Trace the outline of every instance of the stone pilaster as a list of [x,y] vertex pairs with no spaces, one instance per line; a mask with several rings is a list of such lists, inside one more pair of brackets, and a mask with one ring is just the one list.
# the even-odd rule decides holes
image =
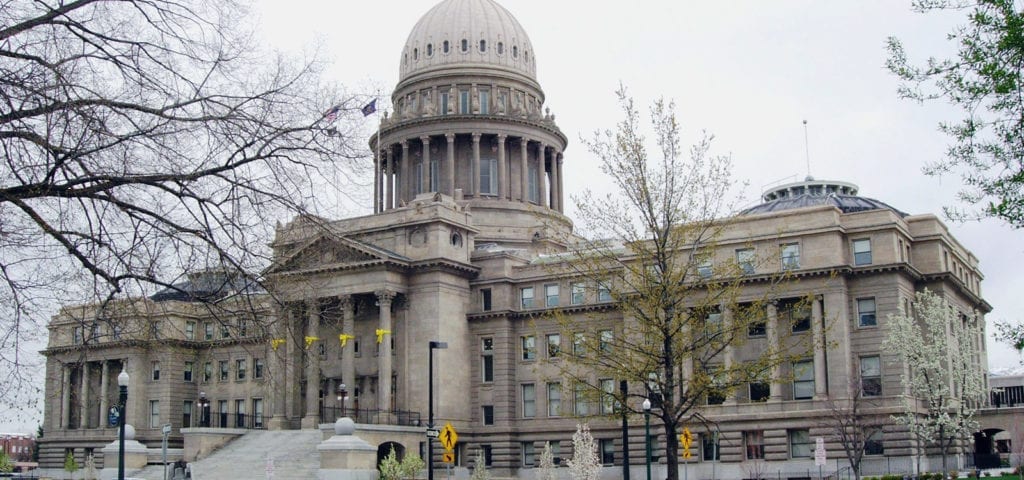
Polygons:
[[828,395],[828,390],[826,368],[826,358],[825,351],[826,345],[825,332],[822,315],[822,302],[821,297],[816,295],[812,300],[811,310],[811,314],[814,356],[814,374],[815,386],[814,399],[825,399]]
[[558,167],[559,161],[558,159],[559,155],[557,150],[552,149],[551,176],[551,201],[550,205],[553,210],[560,211],[560,198],[561,194],[559,186],[560,178],[560,173]]
[[402,182],[400,198],[401,197],[400,203],[408,203],[414,196],[413,192],[414,170],[410,157],[409,142],[404,140],[401,142],[402,150]]
[[80,383],[79,414],[79,428],[90,428],[88,411],[90,403],[89,394],[89,362],[82,362],[81,365]]
[[106,416],[109,406],[109,363],[106,359],[101,362],[101,375],[99,399],[99,419],[100,425],[97,426],[103,428],[107,427],[106,420],[107,422]]
[[381,210],[381,157],[381,153],[378,147],[374,152],[374,178],[373,201],[373,209],[374,213],[379,213]]
[[61,365],[61,413],[57,427],[58,430],[70,428],[70,410],[71,392],[70,367],[66,364]]
[[[767,305],[767,313],[766,336],[769,350],[778,351],[780,346],[779,341],[777,304],[772,302]],[[771,367],[770,378],[770,402],[777,402],[782,400],[782,384],[778,381],[781,377],[781,365],[776,364]]]
[[[344,348],[342,348],[342,382],[349,386],[350,391],[354,391],[356,384],[355,371],[355,347],[353,340],[349,340]],[[342,296],[339,303],[343,313],[341,333],[344,335],[354,335],[354,308],[355,302],[352,296]]]

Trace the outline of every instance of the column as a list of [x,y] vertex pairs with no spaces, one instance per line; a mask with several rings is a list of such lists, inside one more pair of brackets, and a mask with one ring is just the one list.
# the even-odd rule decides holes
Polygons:
[[379,148],[374,150],[374,178],[373,201],[373,212],[378,213],[382,210],[380,209],[381,191],[381,158]]
[[433,189],[430,182],[431,177],[430,158],[430,136],[421,136],[420,139],[422,143],[422,165],[421,180],[423,188],[422,192],[427,192],[436,191],[436,185]]
[[527,158],[528,158],[528,139],[523,136],[520,140],[520,184],[521,190],[520,201],[524,202],[524,203],[529,201],[528,189],[529,187],[529,174]]
[[88,411],[90,403],[89,402],[89,391],[88,362],[81,362],[80,387],[80,391],[79,406],[80,410],[79,421],[79,428],[90,428]]
[[544,207],[548,206],[546,178],[545,166],[546,160],[546,146],[543,142],[538,145],[538,179],[537,177],[539,194],[538,204]]
[[[289,390],[287,384],[289,377],[286,356],[295,342],[296,334],[289,337],[288,333],[293,331],[294,319],[291,308],[287,306],[276,306],[275,310],[278,322],[273,328],[272,340],[285,339],[285,344],[278,344],[276,349],[271,343],[271,349],[268,353],[268,370],[270,381],[270,398],[271,417],[268,423],[268,430],[282,430],[288,428],[286,401],[287,403],[285,392]],[[210,426],[217,424],[213,417],[217,407],[215,402],[211,401],[209,422]]]
[[[456,137],[454,133],[445,134],[447,142],[447,161],[444,168],[446,181],[447,193],[454,197],[456,188],[455,179],[455,141]],[[454,99],[450,99],[449,102],[454,101]]]
[[[726,372],[730,372],[735,364],[735,347],[731,344],[727,344],[723,352],[724,358],[723,362]],[[722,324],[723,332],[728,332],[732,330],[733,315],[731,309],[726,306],[719,306],[722,313]],[[734,394],[725,396],[724,405],[733,405],[737,404],[735,392]]]
[[828,379],[828,392],[832,392],[834,397],[842,396],[840,392],[845,392],[847,397],[851,397],[857,390],[851,391],[851,387],[859,389],[859,385],[851,385],[851,380],[859,367],[851,352],[851,323],[848,315],[849,307],[849,300],[845,284],[831,293],[826,294],[823,299],[822,314],[823,319],[826,323],[825,334],[830,340],[825,345],[827,358],[833,359],[830,365],[825,365]]
[[385,158],[386,162],[385,167],[385,189],[386,203],[385,207],[388,211],[394,208],[394,176],[395,172],[394,163],[394,155],[388,147],[385,152]]
[[[318,351],[318,345],[314,344],[308,347],[306,353],[307,362],[306,381],[306,399],[305,412],[301,422],[301,428],[318,428],[319,422],[320,372],[320,357]],[[313,298],[307,301],[308,328],[305,336],[319,337],[320,307],[318,299]],[[305,344],[301,345],[306,348]]]
[[101,363],[101,381],[99,399],[99,427],[104,428],[110,427],[108,426],[106,417],[109,406],[109,365],[108,361],[104,360]]
[[[766,336],[768,345],[769,353],[773,355],[779,350],[778,319],[777,312],[777,305],[774,301],[767,304],[767,313]],[[781,377],[781,365],[777,364],[772,366],[770,374],[770,394],[769,401],[782,401],[782,384],[778,381]]]
[[414,173],[414,169],[411,161],[410,160],[408,141],[401,141],[402,151],[402,177],[401,194],[400,192],[401,203],[407,203],[413,198],[412,189]]
[[480,180],[479,176],[480,168],[480,144],[481,134],[476,132],[472,133],[472,151],[471,186],[471,195],[474,197],[478,197],[480,192]]
[[70,369],[67,364],[63,364],[61,368],[62,372],[61,385],[61,393],[62,397],[61,402],[61,410],[60,423],[58,429],[66,429],[70,427],[70,398],[71,392]]
[[498,149],[497,153],[498,173],[497,171],[498,179],[498,198],[505,201],[507,193],[506,185],[507,179],[505,142],[506,142],[507,135],[503,134],[498,134]]
[[559,193],[558,200],[558,210],[564,213],[564,191],[563,184],[564,186],[563,165],[563,154],[559,152],[558,157],[557,165],[558,171],[558,189]]
[[[392,362],[391,346],[390,341],[392,333],[385,333],[381,339],[380,350],[378,357],[378,411],[390,411],[391,404]],[[395,293],[385,290],[379,290],[375,292],[379,305],[379,324],[378,329],[389,332],[392,330],[391,305]]]
[[[342,382],[348,386],[349,392],[354,392],[357,384],[355,374],[355,369],[354,340],[350,339],[346,345],[342,350]],[[343,312],[341,334],[354,335],[354,300],[352,296],[347,295],[339,298],[340,307]]]
[[558,168],[559,158],[559,153],[554,148],[552,152],[551,173],[551,200],[550,207],[558,212],[560,209],[560,195],[561,195],[559,186],[560,178]]
[[811,315],[814,355],[814,376],[815,386],[814,399],[825,399],[828,395],[828,389],[826,372],[825,335],[822,314],[822,298],[816,294],[812,300],[811,311]]

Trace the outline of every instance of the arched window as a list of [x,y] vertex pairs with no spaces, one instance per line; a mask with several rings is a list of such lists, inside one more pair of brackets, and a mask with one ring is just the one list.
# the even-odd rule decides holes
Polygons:
[[481,39],[479,42],[479,49],[480,53],[485,53],[486,51],[486,40]]
[[514,45],[512,48],[512,54],[513,58],[518,58],[518,47]]
[[408,56],[409,55],[405,54],[403,56],[403,64],[407,65],[408,63]]
[[431,57],[433,53],[433,49],[432,44],[428,44],[427,46],[426,53],[427,57]]
[[524,62],[529,62],[529,54],[528,50],[524,50]]
[[504,47],[503,42],[500,42],[500,40],[497,44],[497,52],[500,56],[501,55],[504,53]]
[[445,54],[449,53],[449,41],[445,40],[442,45],[442,50]]
[[418,59],[418,48],[414,48],[414,61],[417,61]]
[[462,39],[461,42],[461,49],[462,53],[467,53],[469,48],[468,45],[468,40],[466,39]]

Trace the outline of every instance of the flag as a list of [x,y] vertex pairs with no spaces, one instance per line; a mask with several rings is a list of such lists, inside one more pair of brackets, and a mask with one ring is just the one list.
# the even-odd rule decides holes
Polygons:
[[329,124],[330,124],[336,121],[338,115],[341,110],[341,104],[334,106],[328,110],[324,114],[324,120]]
[[361,111],[364,116],[367,116],[376,112],[377,108],[376,107],[376,103],[377,99],[376,98],[362,108]]

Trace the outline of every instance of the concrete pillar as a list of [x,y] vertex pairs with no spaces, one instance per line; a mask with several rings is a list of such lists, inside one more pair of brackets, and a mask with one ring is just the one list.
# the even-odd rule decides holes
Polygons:
[[[307,347],[306,396],[305,412],[301,422],[301,428],[318,428],[319,424],[320,373],[320,357],[318,351],[319,346],[315,342]],[[307,301],[308,328],[306,333],[307,337],[319,337],[320,307],[318,299],[313,298]]]
[[[454,133],[445,134],[447,142],[447,147],[446,151],[447,155],[447,161],[444,167],[446,183],[447,188],[446,193],[454,197],[456,188],[455,179],[455,141],[456,137]],[[453,99],[449,99],[449,103],[453,101]]]
[[88,411],[90,403],[89,398],[89,362],[81,362],[80,391],[79,406],[80,410],[79,421],[79,428],[90,428]]
[[401,203],[408,203],[413,197],[413,187],[414,169],[410,158],[408,141],[403,140],[401,143],[402,149],[402,172],[403,180],[401,188]]
[[473,197],[478,197],[480,193],[480,144],[481,134],[475,131],[472,135],[472,158],[471,179],[472,191],[470,192]]
[[560,211],[560,179],[558,166],[559,162],[558,158],[560,154],[554,149],[552,154],[551,171],[551,208],[556,211]]
[[545,168],[546,170],[546,145],[543,143],[539,143],[538,148],[538,184],[539,194],[538,205],[545,207],[549,205],[548,198],[548,194]]
[[62,364],[61,371],[62,376],[61,381],[61,414],[57,430],[70,428],[70,410],[71,390],[70,367],[66,364]]
[[[355,347],[352,339],[350,339],[342,350],[342,381],[347,384],[350,392],[354,392],[356,386],[355,369]],[[354,308],[355,302],[353,297],[347,295],[339,298],[340,307],[343,312],[341,333],[345,335],[354,335]]]
[[378,479],[377,460],[377,447],[368,443],[354,435],[355,425],[352,419],[348,418],[337,419],[334,426],[335,435],[316,446],[320,460],[320,466],[317,476],[318,480],[374,480]]
[[[723,354],[723,361],[725,370],[730,371],[736,363],[735,356],[735,347],[730,344],[725,346]],[[733,317],[731,309],[727,308],[721,307],[722,315],[722,328],[724,332],[729,332],[732,328]],[[737,403],[735,394],[732,394],[725,397],[723,404],[726,405],[734,405]]]
[[814,399],[825,399],[828,395],[828,390],[826,368],[827,368],[825,350],[826,346],[825,331],[823,323],[821,297],[816,295],[812,300],[811,311],[812,330],[814,354],[814,374],[815,386]]
[[379,329],[385,332],[381,337],[380,348],[378,358],[378,410],[385,411],[391,410],[392,358],[390,341],[392,334],[391,304],[395,293],[385,290],[380,290],[375,292],[379,305]]
[[506,158],[505,142],[506,142],[507,135],[503,134],[497,134],[498,146],[497,157],[498,169],[498,182],[497,180],[498,189],[497,193],[500,200],[505,200],[508,193],[506,186],[507,181]]
[[564,213],[564,202],[565,194],[564,190],[563,161],[563,154],[559,152],[557,161],[558,175],[558,211]]
[[107,360],[103,360],[101,363],[101,375],[99,399],[99,414],[100,418],[98,427],[104,428],[108,427],[106,416],[109,406],[109,364]]
[[[279,322],[274,328],[271,340],[285,340],[284,344],[278,343],[276,349],[271,343],[271,349],[268,356],[268,367],[270,382],[270,405],[272,414],[268,424],[268,430],[280,430],[288,428],[286,404],[287,400],[285,393],[288,389],[287,383],[291,375],[288,374],[288,363],[286,359],[287,352],[290,351],[289,343],[295,343],[288,339],[288,332],[293,331],[294,319],[290,308],[278,306],[276,311]],[[215,407],[211,400],[210,411],[210,425],[214,425],[213,417]]]
[[528,159],[528,144],[529,140],[525,137],[520,138],[520,178],[521,188],[520,201],[524,202],[529,202],[529,174],[527,157]]
[[[767,305],[767,314],[766,335],[768,348],[778,351],[780,345],[779,343],[777,305],[774,301]],[[771,379],[770,384],[770,393],[769,402],[776,402],[782,400],[782,384],[777,380],[781,378],[781,365],[776,364],[772,366],[770,374]]]
[[373,212],[378,214],[381,210],[380,208],[381,202],[381,162],[381,158],[379,147],[374,152],[374,178],[373,201]]
[[432,188],[430,180],[431,180],[430,155],[430,136],[421,136],[420,140],[422,144],[422,165],[421,180],[423,189],[421,190],[424,192],[429,192],[437,190],[436,187]]
[[393,152],[389,149],[386,149],[384,154],[386,162],[385,167],[385,207],[388,211],[394,208],[394,180],[395,170],[394,165],[395,161]]

